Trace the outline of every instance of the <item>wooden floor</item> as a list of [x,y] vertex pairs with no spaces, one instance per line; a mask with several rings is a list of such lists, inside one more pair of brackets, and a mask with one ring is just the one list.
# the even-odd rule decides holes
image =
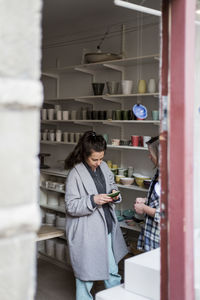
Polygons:
[[46,261],[42,259],[38,259],[37,278],[37,293],[35,299],[36,300],[75,300],[75,282],[73,274],[73,272],[69,270],[66,270]]

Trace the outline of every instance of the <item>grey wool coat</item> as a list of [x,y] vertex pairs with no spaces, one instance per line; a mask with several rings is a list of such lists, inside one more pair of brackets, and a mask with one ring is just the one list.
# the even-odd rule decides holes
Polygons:
[[[98,194],[95,184],[89,172],[82,162],[75,166],[69,173],[66,183],[66,193],[65,197],[67,214],[66,217],[66,232],[71,262],[75,277],[84,281],[107,280],[109,277],[108,254],[108,239],[107,226],[102,206],[93,207],[90,198],[91,195]],[[114,211],[115,204],[111,203],[110,208],[113,218],[112,241],[113,253],[117,264],[127,253],[127,248]],[[105,178],[106,184],[106,192],[108,193],[117,188],[115,183],[113,174],[110,170],[105,162],[102,162],[100,166]]]

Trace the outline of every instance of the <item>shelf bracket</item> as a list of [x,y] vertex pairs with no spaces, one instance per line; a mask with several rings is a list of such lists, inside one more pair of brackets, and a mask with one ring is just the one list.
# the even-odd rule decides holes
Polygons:
[[77,102],[85,103],[88,104],[93,105],[93,102],[90,100],[89,100],[78,98],[73,99]]
[[87,68],[81,67],[83,68],[79,67],[75,67],[74,70],[79,71],[83,73],[84,73],[94,76],[96,75],[96,71],[85,69]]
[[121,99],[113,98],[114,97],[110,98],[109,96],[103,96],[102,99],[112,102],[119,104],[121,104]]
[[125,70],[125,68],[123,67],[111,64],[103,64],[103,66],[104,66],[111,69],[121,72],[124,72]]
[[122,126],[118,123],[113,123],[108,121],[104,121],[103,124],[111,126],[119,127]]

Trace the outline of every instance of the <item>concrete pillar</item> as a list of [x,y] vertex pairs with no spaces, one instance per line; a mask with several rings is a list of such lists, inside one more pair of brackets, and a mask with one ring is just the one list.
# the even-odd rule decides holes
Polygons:
[[43,96],[42,87],[40,82],[41,46],[41,0],[0,0],[0,47],[1,51],[0,58],[0,169],[1,173],[0,180],[0,300],[33,300],[35,291],[36,259],[36,250],[35,236],[40,224],[40,216],[37,202],[38,198],[39,166],[38,156],[39,150],[39,109],[41,105]]

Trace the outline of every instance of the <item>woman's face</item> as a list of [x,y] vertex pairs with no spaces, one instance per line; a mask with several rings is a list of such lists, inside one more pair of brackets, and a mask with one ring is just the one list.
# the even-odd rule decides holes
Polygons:
[[100,152],[97,152],[93,151],[90,156],[86,159],[86,163],[88,164],[93,171],[100,165],[104,157],[104,151]]

